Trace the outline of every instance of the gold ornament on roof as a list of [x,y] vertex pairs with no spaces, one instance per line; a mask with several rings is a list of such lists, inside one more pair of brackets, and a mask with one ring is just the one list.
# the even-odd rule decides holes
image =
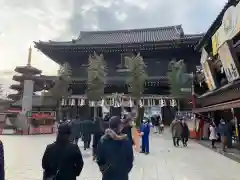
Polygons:
[[28,61],[27,66],[31,66],[31,62],[32,50],[31,45],[29,48],[28,59]]

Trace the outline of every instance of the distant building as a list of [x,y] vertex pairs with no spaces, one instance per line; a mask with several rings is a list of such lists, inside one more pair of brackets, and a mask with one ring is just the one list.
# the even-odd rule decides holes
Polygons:
[[[83,111],[80,103],[82,99],[86,99],[85,93],[86,89],[88,58],[92,52],[103,53],[107,66],[107,84],[105,88],[106,99],[114,99],[114,93],[123,94],[123,98],[125,102],[124,106],[129,107],[131,103],[128,90],[127,76],[129,71],[126,65],[125,57],[134,55],[139,52],[143,57],[147,68],[148,78],[145,84],[145,88],[144,95],[142,99],[143,106],[159,105],[162,100],[165,102],[166,106],[162,108],[162,115],[166,122],[170,123],[174,116],[174,110],[170,106],[170,101],[175,98],[170,95],[168,78],[167,77],[167,71],[168,63],[173,59],[179,60],[183,58],[187,66],[188,72],[194,72],[197,64],[200,58],[200,53],[194,51],[194,47],[202,37],[202,34],[185,34],[181,25],[176,26],[160,27],[155,28],[137,29],[124,30],[106,31],[81,31],[79,38],[65,42],[60,42],[52,41],[44,42],[40,41],[35,43],[35,47],[41,51],[47,56],[60,65],[67,61],[71,65],[73,74],[72,76],[73,82],[70,87],[72,91],[72,96],[62,105],[70,107],[70,116],[74,116],[81,113]],[[119,108],[112,106],[110,109],[111,113],[121,110]]]

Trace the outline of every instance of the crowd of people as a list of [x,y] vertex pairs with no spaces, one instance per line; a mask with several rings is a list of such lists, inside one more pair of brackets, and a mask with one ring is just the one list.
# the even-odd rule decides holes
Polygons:
[[79,176],[83,168],[84,164],[83,158],[80,150],[78,144],[80,137],[84,143],[84,150],[90,149],[90,143],[93,136],[92,149],[93,160],[97,163],[102,174],[102,180],[128,180],[128,175],[132,168],[134,156],[133,155],[133,148],[134,140],[132,139],[131,128],[132,128],[131,123],[132,120],[130,116],[121,119],[118,115],[104,120],[98,117],[94,121],[88,120],[81,120],[78,118],[74,119],[69,122],[65,121],[59,125],[56,141],[53,143],[48,145],[44,153],[42,160],[42,167],[44,171],[44,180],[66,180],[64,179],[72,180],[76,180],[76,177]]
[[[111,116],[107,115],[104,119],[97,117],[93,120],[82,120],[78,117],[70,121],[65,119],[59,123],[56,141],[46,146],[46,148],[42,158],[43,180],[76,180],[77,176],[79,176],[83,170],[84,162],[81,151],[78,145],[79,138],[83,141],[84,146],[84,150],[90,149],[90,144],[92,144],[92,153],[93,159],[99,167],[99,169],[102,174],[102,180],[128,180],[128,175],[133,166],[134,155],[133,154],[133,146],[135,143],[132,134],[132,125],[133,119],[131,115],[126,115],[121,118],[118,116]],[[140,128],[140,134],[142,142],[141,145],[141,153],[149,154],[149,140],[150,130],[152,126],[155,128],[155,133],[160,133],[164,130],[161,126],[162,122],[160,118],[155,116],[150,119],[143,119]],[[187,146],[187,143],[189,135],[189,130],[187,124],[182,119],[175,120],[171,124],[170,129],[172,133],[174,146],[179,146],[179,141],[182,140],[183,146]],[[0,167],[4,167],[4,157],[2,144],[0,141]],[[0,171],[1,179],[4,179],[4,168],[1,168]]]
[[226,151],[227,146],[229,148],[233,147],[232,146],[232,137],[235,133],[234,130],[235,132],[234,120],[226,122],[224,119],[221,119],[219,125],[218,123],[218,127],[215,122],[212,120],[209,127],[209,138],[211,141],[212,148],[214,149],[216,148],[215,143],[218,141],[222,142],[221,143],[221,149],[222,151]]
[[179,147],[179,144],[180,140],[181,140],[184,147],[188,146],[187,145],[188,139],[190,134],[188,126],[185,121],[186,120],[184,120],[180,118],[177,118],[173,120],[170,126],[170,130],[172,134],[173,141],[173,145],[176,147]]

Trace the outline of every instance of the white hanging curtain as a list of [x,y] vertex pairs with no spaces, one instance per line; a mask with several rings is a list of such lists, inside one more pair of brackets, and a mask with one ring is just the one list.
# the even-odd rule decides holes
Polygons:
[[147,104],[149,106],[151,106],[151,102],[149,98]]
[[121,108],[124,104],[123,103],[123,98],[120,98],[120,106]]
[[177,105],[177,103],[175,99],[171,99],[173,100],[170,100],[170,103],[172,107],[176,107]]
[[163,99],[161,99],[160,102],[160,106],[162,107],[166,106],[166,101]]
[[143,105],[143,100],[141,98],[139,101],[139,105],[142,109]]
[[132,107],[133,107],[133,103],[131,98],[130,96],[129,102],[129,106]]
[[84,106],[85,104],[85,99],[81,99],[80,104],[80,106]]
[[90,107],[94,107],[94,101],[89,101],[89,105]]
[[75,106],[75,99],[71,99],[71,106]]
[[116,108],[120,107],[120,104],[119,99],[115,98],[114,99],[114,107]]
[[81,106],[81,99],[78,99],[77,102],[77,106]]
[[63,98],[61,101],[61,106],[65,106],[65,100]]
[[113,96],[111,99],[110,106],[115,106],[115,100]]
[[105,100],[103,98],[101,101],[101,106],[102,108],[105,104]]
[[155,99],[152,99],[152,106],[155,106]]

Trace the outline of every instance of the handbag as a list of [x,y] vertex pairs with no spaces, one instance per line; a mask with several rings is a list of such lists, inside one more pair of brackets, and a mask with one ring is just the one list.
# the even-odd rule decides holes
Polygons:
[[62,157],[60,161],[60,163],[55,174],[51,176],[47,177],[44,177],[43,180],[56,180],[57,177],[60,171],[61,166],[63,162],[65,156],[64,156],[66,148],[67,147],[65,147],[61,156],[59,157]]

